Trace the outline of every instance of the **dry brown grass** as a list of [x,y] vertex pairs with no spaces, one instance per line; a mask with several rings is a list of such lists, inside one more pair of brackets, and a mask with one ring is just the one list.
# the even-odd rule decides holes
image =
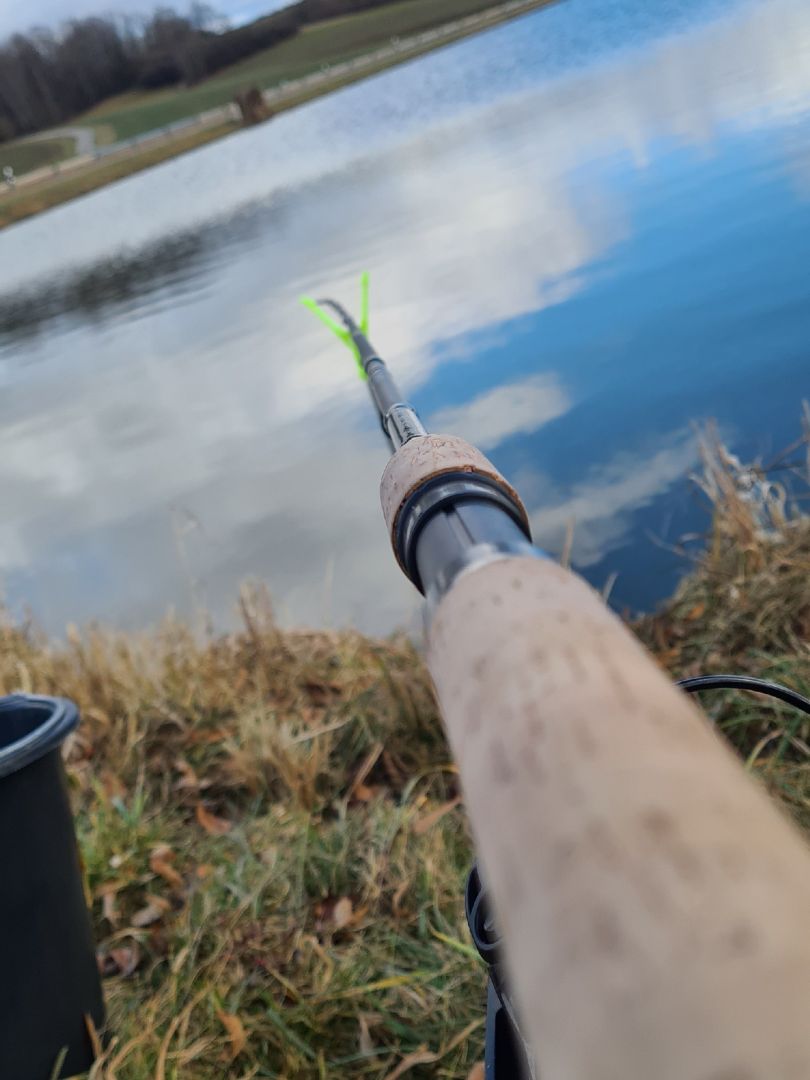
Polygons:
[[[725,449],[711,429],[702,438],[703,473],[697,480],[714,507],[711,535],[695,570],[685,578],[672,600],[655,615],[641,620],[635,630],[674,676],[741,672],[780,682],[810,697],[810,519],[800,511],[801,501],[810,489],[806,437],[780,455],[778,473],[760,464],[744,466]],[[810,828],[810,717],[763,696],[729,691],[703,694],[703,706],[760,777],[802,823]],[[776,477],[790,477],[790,489]]]
[[94,1076],[122,1080],[159,1077],[385,1076],[410,1052],[436,1055],[432,1076],[465,1076],[480,1050],[485,975],[467,943],[462,904],[463,884],[471,853],[463,816],[454,808],[432,824],[429,815],[457,796],[456,774],[446,752],[426,674],[408,641],[373,642],[355,633],[280,633],[261,594],[243,597],[243,631],[201,645],[184,626],[168,623],[156,634],[141,637],[70,631],[65,645],[50,645],[31,630],[5,626],[0,633],[0,693],[20,689],[62,693],[80,704],[83,723],[66,751],[106,986],[114,1042]]

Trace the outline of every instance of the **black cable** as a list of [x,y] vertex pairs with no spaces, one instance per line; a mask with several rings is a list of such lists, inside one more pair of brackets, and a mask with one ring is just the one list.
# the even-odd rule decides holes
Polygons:
[[776,698],[810,715],[810,700],[794,691],[779,684],[753,677],[738,675],[712,675],[710,676],[698,676],[679,680],[677,685],[689,693],[712,689],[731,689],[752,691]]

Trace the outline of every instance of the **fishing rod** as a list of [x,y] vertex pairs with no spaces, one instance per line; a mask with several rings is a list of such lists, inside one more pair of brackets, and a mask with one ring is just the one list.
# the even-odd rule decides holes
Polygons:
[[[336,300],[302,300],[354,353],[360,376],[366,382],[383,430],[394,452],[391,462],[402,466],[384,482],[384,510],[398,562],[410,579],[432,604],[438,603],[461,571],[506,554],[534,557],[542,555],[532,544],[528,517],[519,496],[480,452],[457,438],[430,438],[414,407],[405,401],[389,370],[368,339],[368,275],[361,279],[361,317],[359,325]],[[339,324],[324,310],[327,306],[340,318]],[[429,461],[422,460],[422,453],[427,453]]]
[[540,1075],[545,1080],[778,1080],[810,1076],[810,934],[810,855],[801,836],[749,777],[686,692],[730,686],[774,694],[808,712],[810,702],[784,687],[736,676],[701,676],[677,688],[590,586],[533,546],[527,513],[515,489],[477,449],[457,436],[429,434],[368,339],[368,275],[362,275],[359,323],[335,300],[302,300],[353,353],[393,452],[381,479],[381,503],[395,556],[407,576],[427,598],[426,658],[461,781],[479,860],[468,881],[465,903],[472,938],[489,967],[485,1071],[488,1080]]
[[[368,274],[363,274],[361,281],[361,316],[359,326],[341,304],[327,298],[318,302],[304,297],[302,302],[308,307],[355,353],[360,379],[368,382],[369,390],[384,432],[394,451],[412,438],[427,435],[426,430],[413,407],[404,401],[389,370],[368,340],[368,311],[369,279]],[[329,307],[335,312],[342,324],[336,322],[324,311],[324,307]]]

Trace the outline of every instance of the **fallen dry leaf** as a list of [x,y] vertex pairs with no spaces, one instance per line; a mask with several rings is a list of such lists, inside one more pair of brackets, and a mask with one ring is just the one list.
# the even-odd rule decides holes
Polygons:
[[700,602],[690,609],[690,610],[685,617],[686,621],[697,621],[705,613],[706,605],[704,602]]
[[327,897],[314,905],[313,911],[316,921],[315,926],[317,932],[332,932],[346,929],[357,925],[366,915],[368,911],[368,906],[355,907],[350,897]]
[[369,1024],[365,1015],[361,1013],[358,1018],[359,1028],[358,1045],[360,1053],[366,1055],[370,1055],[373,1049],[373,1043],[371,1039]]
[[199,790],[200,784],[199,780],[195,771],[188,761],[184,758],[178,757],[174,763],[176,769],[181,774],[181,778],[174,785],[175,790],[181,790],[186,789],[195,790]]
[[218,1017],[228,1033],[228,1037],[230,1044],[229,1059],[232,1061],[241,1053],[245,1046],[247,1041],[247,1037],[242,1023],[238,1016],[218,1010]]
[[667,650],[663,650],[656,654],[655,659],[661,668],[667,672],[674,667],[676,662],[681,657],[681,649],[676,647]]
[[370,787],[363,783],[359,783],[354,789],[352,793],[353,800],[357,802],[367,803],[371,801],[379,789]]
[[332,914],[332,918],[336,928],[341,929],[349,925],[352,921],[354,911],[351,899],[347,897],[342,897],[335,902]]
[[383,751],[383,744],[378,742],[372,748],[366,756],[356,773],[352,783],[349,789],[349,799],[355,798],[355,793],[360,786],[366,784],[364,783]]
[[102,898],[107,894],[115,894],[123,890],[131,883],[130,880],[123,878],[118,878],[103,882],[94,889],[94,896],[97,898]]
[[204,745],[215,744],[226,740],[231,737],[228,732],[222,729],[194,729],[186,735],[186,742],[196,745]]
[[198,822],[205,830],[210,835],[219,836],[224,835],[230,831],[232,827],[232,823],[222,818],[215,815],[206,809],[201,801],[196,808],[196,817]]
[[332,698],[340,695],[341,689],[339,684],[332,682],[321,681],[317,682],[313,681],[308,681],[303,684],[303,689],[307,691],[314,704],[324,704]]
[[437,1055],[429,1051],[423,1046],[415,1051],[405,1056],[395,1068],[386,1076],[385,1080],[396,1080],[406,1072],[418,1065],[423,1064],[429,1064],[437,1061]]
[[459,805],[461,798],[457,796],[438,807],[438,808],[416,820],[413,826],[413,831],[415,835],[420,836],[427,832],[445,816]]
[[214,869],[212,865],[208,864],[201,864],[197,866],[195,873],[198,879],[203,880],[210,876]]
[[171,848],[166,844],[157,846],[151,853],[149,864],[153,873],[157,874],[173,887],[178,888],[183,886],[183,880],[181,876],[171,863],[175,856]]
[[146,905],[134,914],[131,919],[131,925],[137,928],[142,928],[148,926],[157,921],[168,911],[171,905],[164,898],[153,896],[148,896]]
[[117,926],[120,915],[116,901],[116,890],[109,890],[102,893],[102,913],[104,918],[108,920],[113,927]]
[[128,947],[121,947],[109,950],[106,954],[99,954],[97,959],[100,974],[104,977],[120,976],[126,978],[132,975],[136,970],[140,962],[141,956],[140,951],[136,943]]
[[483,1062],[477,1062],[472,1068],[468,1074],[467,1080],[485,1080],[485,1067]]

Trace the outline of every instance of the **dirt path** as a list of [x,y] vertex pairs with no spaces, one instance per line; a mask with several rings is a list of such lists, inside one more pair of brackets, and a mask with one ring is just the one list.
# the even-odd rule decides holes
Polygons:
[[93,155],[95,148],[95,131],[90,127],[69,126],[58,128],[50,129],[28,137],[26,141],[30,142],[66,138],[74,140],[74,152],[75,156]]

